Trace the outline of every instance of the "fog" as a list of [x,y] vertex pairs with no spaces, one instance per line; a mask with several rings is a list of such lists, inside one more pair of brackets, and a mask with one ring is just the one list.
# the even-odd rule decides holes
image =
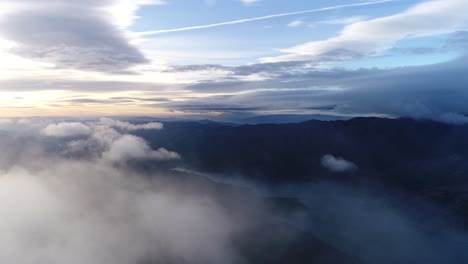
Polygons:
[[383,264],[400,263],[468,263],[468,254],[466,250],[468,243],[468,233],[460,224],[449,209],[436,206],[428,200],[411,198],[389,188],[372,184],[368,186],[352,186],[329,182],[323,182],[315,184],[286,185],[273,188],[273,195],[299,198],[309,210],[307,215],[293,220],[298,225],[350,255],[358,257],[360,263],[379,263]]
[[[396,191],[378,184],[357,185],[330,181],[305,184],[271,184],[242,178],[242,184],[226,175],[215,175],[183,169],[183,155],[161,148],[153,150],[145,139],[129,133],[141,129],[158,133],[163,127],[162,123],[136,124],[108,119],[95,121],[71,122],[36,121],[13,121],[1,123],[0,156],[0,207],[2,218],[0,222],[0,263],[34,264],[38,263],[63,264],[97,263],[102,264],[193,263],[250,263],[245,254],[245,247],[251,247],[274,260],[277,253],[268,251],[268,247],[253,241],[261,240],[267,245],[285,244],[290,252],[300,248],[310,251],[323,249],[315,245],[292,243],[301,231],[320,239],[339,254],[343,253],[356,263],[468,263],[468,235],[449,210],[437,206],[429,201],[410,198]],[[342,158],[329,155],[322,159],[323,166],[337,173],[352,172],[344,178],[356,177],[360,172],[355,164]],[[303,204],[289,213],[280,214],[267,205],[265,199],[278,198],[295,198]],[[261,231],[249,232],[269,221],[279,221],[292,229],[274,229],[267,225]],[[134,169],[137,164],[148,161],[157,168],[149,171]],[[226,194],[227,187],[235,189],[236,195]],[[246,234],[247,240],[239,244],[239,237]],[[289,263],[307,263],[304,259]],[[213,185],[225,186],[221,191]],[[331,261],[318,263],[344,263]],[[169,167],[169,171],[157,167]]]
[[[124,165],[117,166],[107,160],[107,156],[115,152],[111,146],[110,153],[102,153],[91,159],[66,158],[59,152],[49,152],[45,144],[46,138],[30,138],[26,140],[23,136],[7,135],[0,140],[0,146],[2,150],[0,170],[0,207],[2,218],[0,225],[0,263],[32,264],[37,263],[65,263],[69,264],[88,263],[109,264],[150,263],[144,261],[162,261],[166,263],[242,263],[242,258],[237,253],[232,243],[233,235],[242,228],[242,224],[229,217],[222,206],[210,195],[210,191],[199,185],[193,193],[186,193],[179,191],[175,180],[164,179],[162,175],[144,175],[133,171]],[[53,133],[54,138],[58,135],[70,136],[71,127],[76,127],[82,132],[84,124],[68,126],[59,124],[54,127],[66,127],[66,134]],[[143,141],[143,139],[128,135],[119,135],[116,141],[130,137]],[[139,155],[125,158],[145,158]],[[131,145],[135,149],[141,145]]]

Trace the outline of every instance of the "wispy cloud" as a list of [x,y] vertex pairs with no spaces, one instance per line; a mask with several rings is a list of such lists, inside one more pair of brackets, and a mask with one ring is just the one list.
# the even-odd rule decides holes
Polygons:
[[250,18],[229,21],[217,23],[208,24],[204,25],[192,26],[178,28],[168,29],[149,31],[139,32],[139,35],[144,36],[156,35],[160,34],[178,32],[195,30],[211,28],[252,22],[277,18],[290,16],[299,15],[310,13],[327,11],[339,9],[356,7],[369,5],[382,4],[390,2],[394,2],[396,0],[381,0],[377,1],[371,1],[359,3],[340,5],[325,7],[321,8],[304,10],[300,11],[284,13],[270,15]]
[[367,19],[367,17],[365,16],[352,16],[350,17],[332,18],[321,21],[319,23],[323,24],[336,25],[344,25],[351,24]]
[[[343,58],[343,52],[353,55],[349,57],[370,56],[378,54],[395,46],[398,41],[407,38],[414,38],[453,33],[457,31],[466,30],[468,27],[468,20],[465,14],[462,10],[466,10],[468,3],[464,0],[453,0],[439,1],[435,0],[421,3],[414,6],[400,13],[393,15],[353,23],[345,27],[339,35],[325,40],[313,41],[282,50],[286,54],[281,56],[261,59],[262,62],[268,62],[291,61],[296,60],[300,61],[317,59],[325,54],[338,54],[335,60]],[[347,21],[335,20],[334,23]]]
[[245,5],[251,5],[257,2],[263,1],[261,0],[241,0],[241,2]]
[[288,27],[297,27],[302,25],[304,23],[300,20],[295,20],[291,22],[288,24]]

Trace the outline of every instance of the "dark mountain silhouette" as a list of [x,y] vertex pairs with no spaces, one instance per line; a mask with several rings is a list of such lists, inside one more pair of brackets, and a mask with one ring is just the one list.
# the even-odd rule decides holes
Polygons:
[[[409,119],[356,118],[348,121],[310,121],[292,124],[278,124],[244,125],[238,126],[214,123],[180,122],[169,122],[165,124],[165,130],[156,132],[144,131],[138,133],[156,146],[162,146],[182,154],[184,165],[195,170],[217,174],[234,175],[267,182],[334,180],[381,182],[394,187],[409,190],[425,189],[434,186],[458,184],[465,182],[468,169],[468,126],[451,125],[430,121],[420,121]],[[327,154],[342,157],[355,163],[359,169],[353,172],[345,173],[331,172],[321,164],[321,158]]]

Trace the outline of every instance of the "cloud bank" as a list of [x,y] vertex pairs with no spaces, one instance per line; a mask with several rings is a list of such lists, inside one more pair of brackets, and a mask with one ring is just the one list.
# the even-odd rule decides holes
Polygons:
[[95,1],[69,1],[49,0],[40,2],[25,0],[20,0],[12,4],[8,2],[8,12],[4,12],[0,17],[0,36],[14,43],[10,51],[22,57],[51,64],[58,68],[70,68],[83,70],[112,72],[125,70],[129,67],[149,62],[143,53],[131,44],[125,29],[135,19],[134,14],[141,4],[162,3],[155,1],[103,0]]
[[159,160],[176,160],[181,158],[177,153],[169,151],[163,148],[156,150],[152,150],[146,141],[141,138],[131,135],[123,135],[114,142],[110,146],[109,150],[103,153],[103,158],[115,162],[123,162],[131,160],[152,160],[150,159]]
[[378,54],[392,47],[399,41],[406,38],[414,38],[451,33],[468,28],[468,20],[462,11],[468,8],[467,2],[463,0],[447,0],[445,1],[435,0],[418,4],[401,13],[395,15],[362,21],[346,26],[338,36],[324,40],[306,43],[282,50],[283,52],[289,54],[276,57],[265,58],[261,61],[268,62],[314,60],[320,59],[323,63],[323,55],[330,54],[328,60],[337,60],[341,56],[336,56],[337,52],[341,54],[347,53],[353,56],[370,56]]
[[91,131],[89,127],[81,123],[77,122],[60,122],[62,123],[53,124],[49,125],[41,131],[42,134],[46,136],[55,137],[68,137],[81,136],[85,136],[90,135]]
[[41,262],[53,264],[72,263],[126,264],[153,261],[170,262],[184,260],[193,263],[239,263],[231,239],[235,230],[235,226],[215,201],[209,198],[193,195],[183,195],[175,191],[158,189],[155,185],[140,176],[129,177],[124,171],[115,169],[105,165],[82,161],[78,162],[61,159],[50,159],[46,157],[39,160],[44,165],[34,168],[29,168],[23,164],[16,164],[17,168],[0,174],[0,205],[6,217],[0,225],[2,235],[0,261],[6,263],[28,264]]
[[158,130],[163,129],[163,124],[158,122],[152,122],[144,124],[132,124],[128,122],[125,122],[108,118],[100,118],[100,123],[107,126],[111,127],[115,127],[120,129],[129,131],[142,130]]
[[179,154],[162,148],[156,150],[152,150],[148,143],[142,138],[130,134],[122,133],[113,128],[118,128],[124,132],[140,130],[162,130],[163,124],[158,122],[154,122],[142,124],[134,124],[108,118],[101,118],[96,122],[89,122],[86,124],[78,122],[63,122],[56,124],[51,124],[41,130],[42,135],[50,137],[86,137],[83,139],[77,139],[69,142],[65,151],[70,154],[78,154],[88,156],[94,156],[94,158],[101,159],[115,163],[142,160],[157,160],[162,161],[177,160],[181,158]]

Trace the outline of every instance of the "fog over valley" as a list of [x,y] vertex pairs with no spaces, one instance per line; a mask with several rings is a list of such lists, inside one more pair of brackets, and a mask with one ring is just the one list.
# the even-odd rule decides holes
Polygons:
[[0,0],[0,264],[401,264],[468,264],[468,31],[467,0],[142,0]]

